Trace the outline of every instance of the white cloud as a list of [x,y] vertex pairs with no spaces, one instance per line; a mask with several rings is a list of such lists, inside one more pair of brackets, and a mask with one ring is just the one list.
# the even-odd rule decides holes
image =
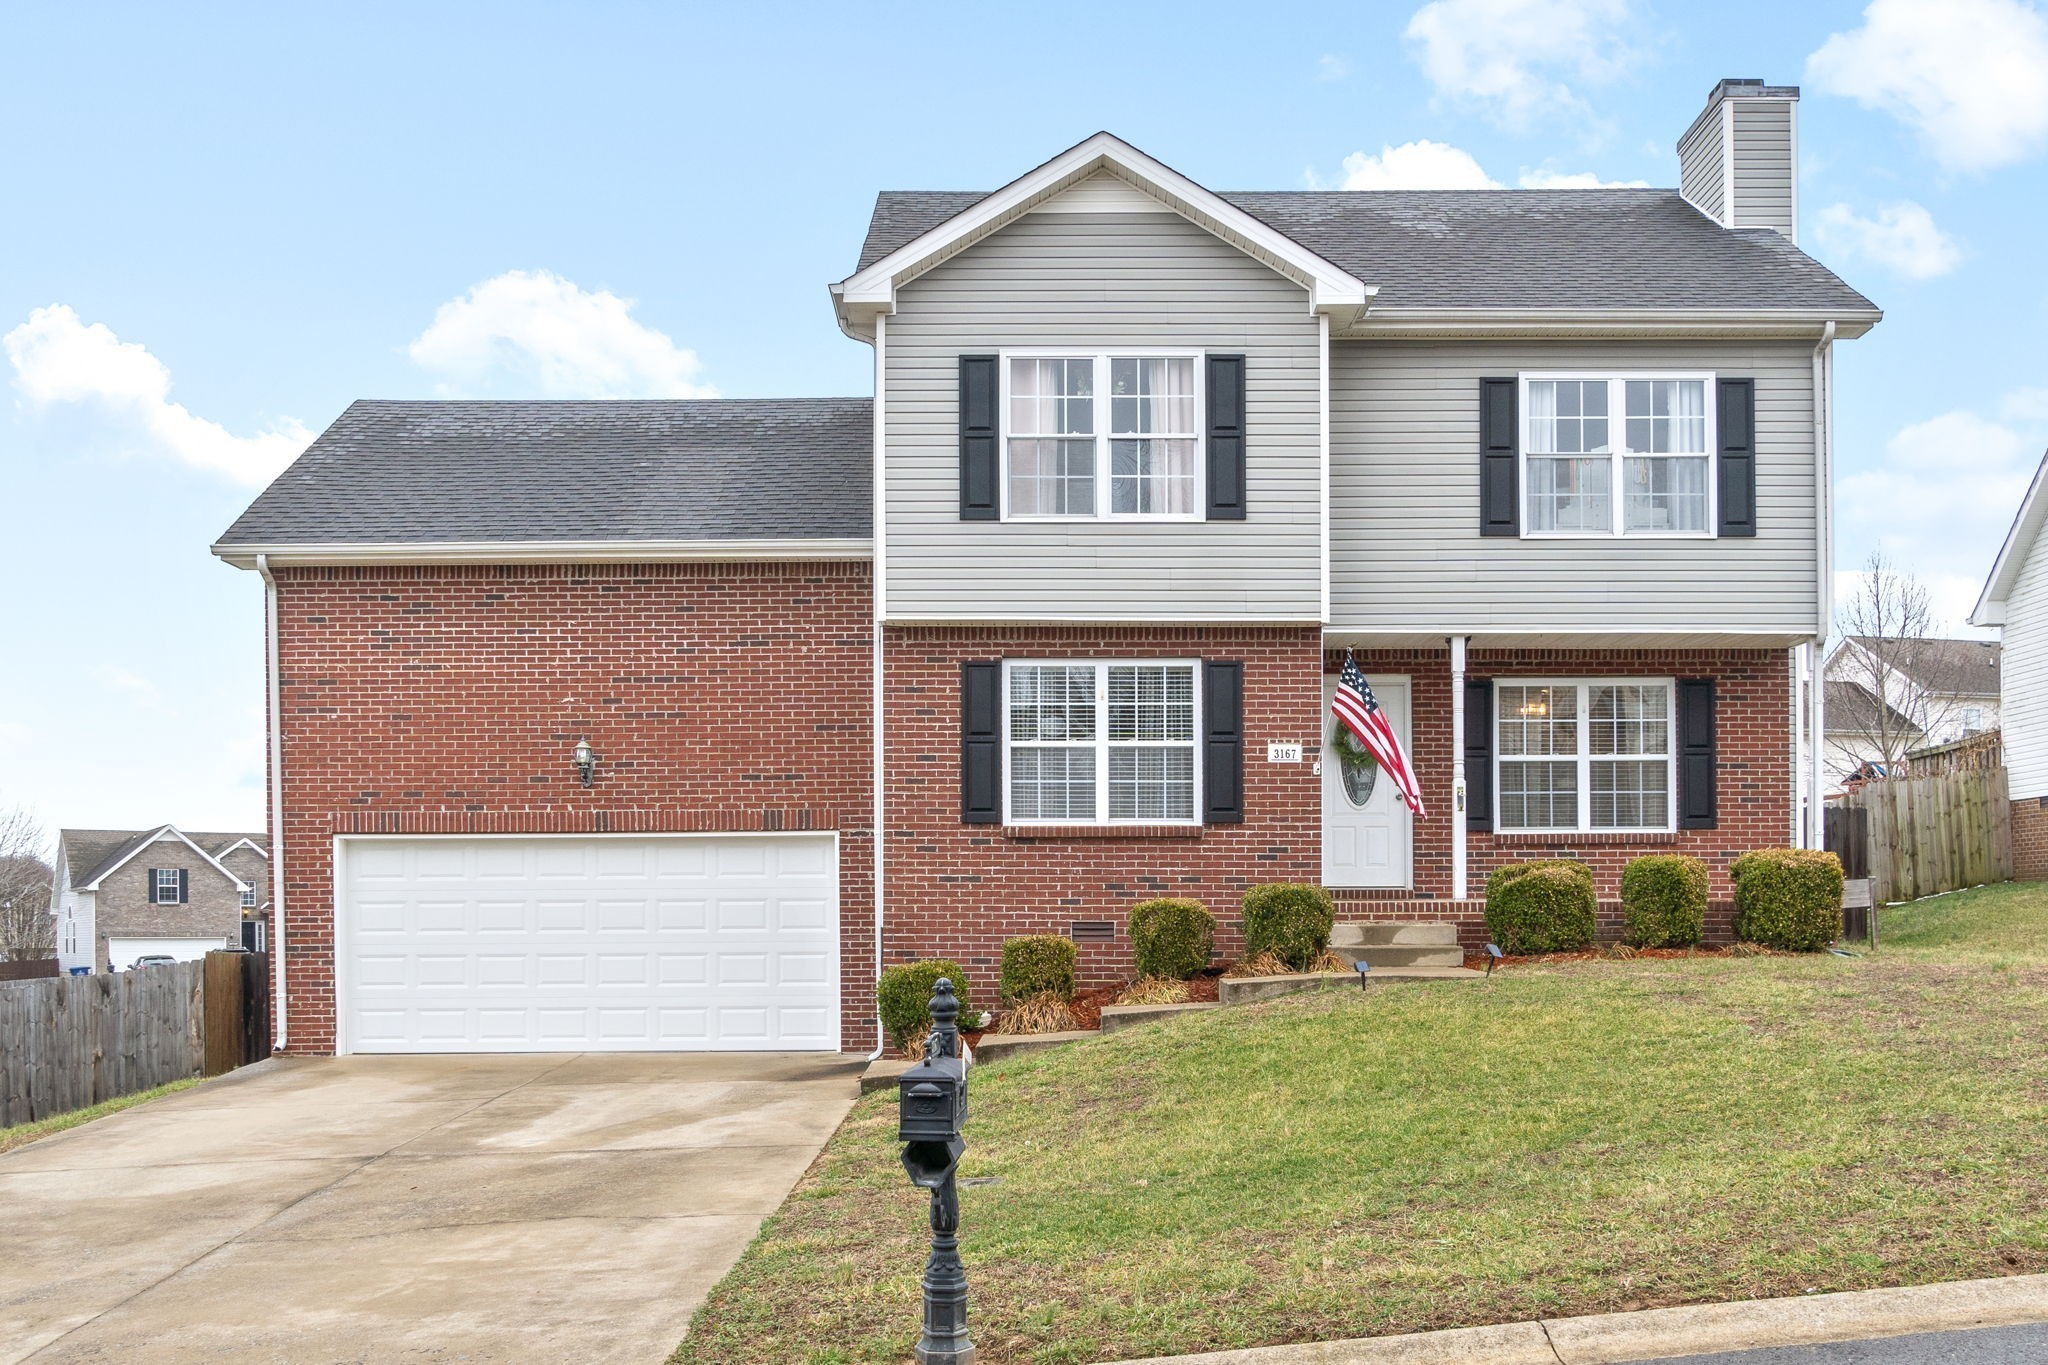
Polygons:
[[1877,466],[1846,474],[1839,482],[1837,523],[1843,544],[1842,560],[1857,560],[1874,545],[1928,586],[1938,611],[1952,628],[1965,620],[2034,470],[2038,454],[2016,430],[1959,409],[1903,428],[1889,440]]
[[2048,387],[2025,387],[2007,394],[2001,401],[2001,416],[2009,421],[2031,424],[2048,423]]
[[[1348,190],[1488,189],[1502,187],[1489,177],[1470,154],[1453,146],[1428,140],[1419,140],[1395,146],[1384,146],[1377,156],[1359,150],[1343,158],[1341,179],[1333,188]],[[1312,188],[1324,187],[1312,173],[1307,177]]]
[[149,679],[127,669],[111,664],[100,664],[93,669],[91,675],[103,690],[117,698],[139,708],[155,710],[161,707],[162,697],[157,685]]
[[501,394],[558,398],[686,398],[715,396],[715,389],[696,381],[701,365],[696,353],[631,317],[633,302],[605,290],[588,291],[549,271],[512,270],[473,286],[467,293],[440,306],[433,321],[407,349],[414,362],[440,378],[439,391],[446,396]]
[[1924,280],[1947,274],[1960,263],[1963,253],[1958,243],[1936,225],[1927,209],[1915,202],[1905,201],[1882,206],[1873,217],[1858,215],[1848,204],[1833,204],[1822,211],[1815,224],[1816,236],[1825,248],[1874,263],[1909,279]]
[[1404,33],[1423,71],[1440,95],[1480,106],[1505,125],[1520,126],[1545,113],[1584,109],[1584,101],[1565,78],[1591,84],[1610,80],[1624,68],[1631,53],[1624,36],[1632,0],[1432,0],[1413,13]]
[[55,304],[32,311],[28,319],[0,338],[14,372],[14,385],[32,407],[64,403],[94,405],[135,428],[155,446],[187,464],[252,484],[268,482],[305,448],[313,434],[295,419],[284,419],[257,436],[239,437],[170,400],[171,377],[168,368],[139,343],[124,342],[103,323],[85,324],[69,305]]
[[1646,188],[1649,182],[1640,180],[1611,181],[1602,179],[1595,172],[1564,173],[1540,168],[1533,170],[1524,170],[1517,180],[1521,188],[1534,189]]
[[1348,58],[1335,54],[1326,54],[1319,56],[1317,64],[1317,80],[1326,82],[1345,79],[1351,74],[1352,66]]
[[2021,160],[2048,143],[2048,19],[2032,4],[2017,0],[1875,0],[1865,8],[1863,27],[1830,36],[1806,61],[1806,81],[1817,89],[1886,111],[1918,132],[1938,161],[1952,170],[1979,171]]

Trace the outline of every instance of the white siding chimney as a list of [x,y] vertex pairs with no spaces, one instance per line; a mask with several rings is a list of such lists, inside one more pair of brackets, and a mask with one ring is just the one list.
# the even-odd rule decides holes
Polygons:
[[1724,79],[1715,86],[1704,109],[1678,143],[1683,197],[1726,228],[1768,227],[1797,242],[1797,86],[1767,86],[1759,79]]

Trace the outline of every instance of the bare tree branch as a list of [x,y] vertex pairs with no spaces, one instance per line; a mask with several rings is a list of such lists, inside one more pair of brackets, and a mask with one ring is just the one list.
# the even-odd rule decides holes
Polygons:
[[1864,694],[1851,705],[1831,706],[1829,731],[1838,736],[1830,744],[1850,767],[1867,760],[1896,772],[1909,752],[1952,728],[1966,691],[1973,690],[1955,650],[1935,633],[1937,622],[1926,588],[1913,574],[1892,564],[1881,550],[1871,552],[1856,589],[1839,607],[1837,629],[1844,638],[1828,670],[1828,680],[1852,685]]
[[43,829],[24,808],[0,811],[0,961],[42,960],[56,956],[55,922],[50,913],[53,869],[43,855],[48,843]]

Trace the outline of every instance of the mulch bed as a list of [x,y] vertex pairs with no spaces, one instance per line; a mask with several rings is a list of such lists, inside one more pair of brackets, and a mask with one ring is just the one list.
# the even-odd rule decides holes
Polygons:
[[[1690,948],[1632,948],[1626,955],[1613,951],[1613,944],[1578,951],[1527,955],[1506,955],[1496,961],[1496,969],[1517,965],[1601,961],[1659,960],[1707,957],[1728,957],[1737,955],[1731,945],[1707,945]],[[1485,971],[1489,960],[1488,955],[1482,952],[1466,952],[1464,959],[1465,968]],[[1779,956],[1785,954],[1747,944],[1743,956]]]

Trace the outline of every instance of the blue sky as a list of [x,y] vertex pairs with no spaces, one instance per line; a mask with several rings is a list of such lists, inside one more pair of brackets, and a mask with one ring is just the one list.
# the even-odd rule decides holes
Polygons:
[[2048,22],[2035,0],[1880,0],[1875,4],[1680,4],[1670,0],[1416,0],[1370,5],[982,6],[10,6],[0,18],[0,185],[0,573],[17,649],[0,676],[0,807],[27,804],[48,824],[259,826],[262,816],[260,585],[205,549],[274,469],[356,397],[866,394],[870,354],[834,327],[824,286],[848,272],[878,188],[992,188],[1102,127],[1217,189],[1545,182],[1555,176],[1675,184],[1674,142],[1722,75],[1801,84],[1802,242],[1888,310],[1885,324],[1838,351],[1839,567],[1850,570],[1877,544],[1926,579],[1949,614],[1965,612],[2048,434],[2048,280],[2038,248],[2048,189]]

